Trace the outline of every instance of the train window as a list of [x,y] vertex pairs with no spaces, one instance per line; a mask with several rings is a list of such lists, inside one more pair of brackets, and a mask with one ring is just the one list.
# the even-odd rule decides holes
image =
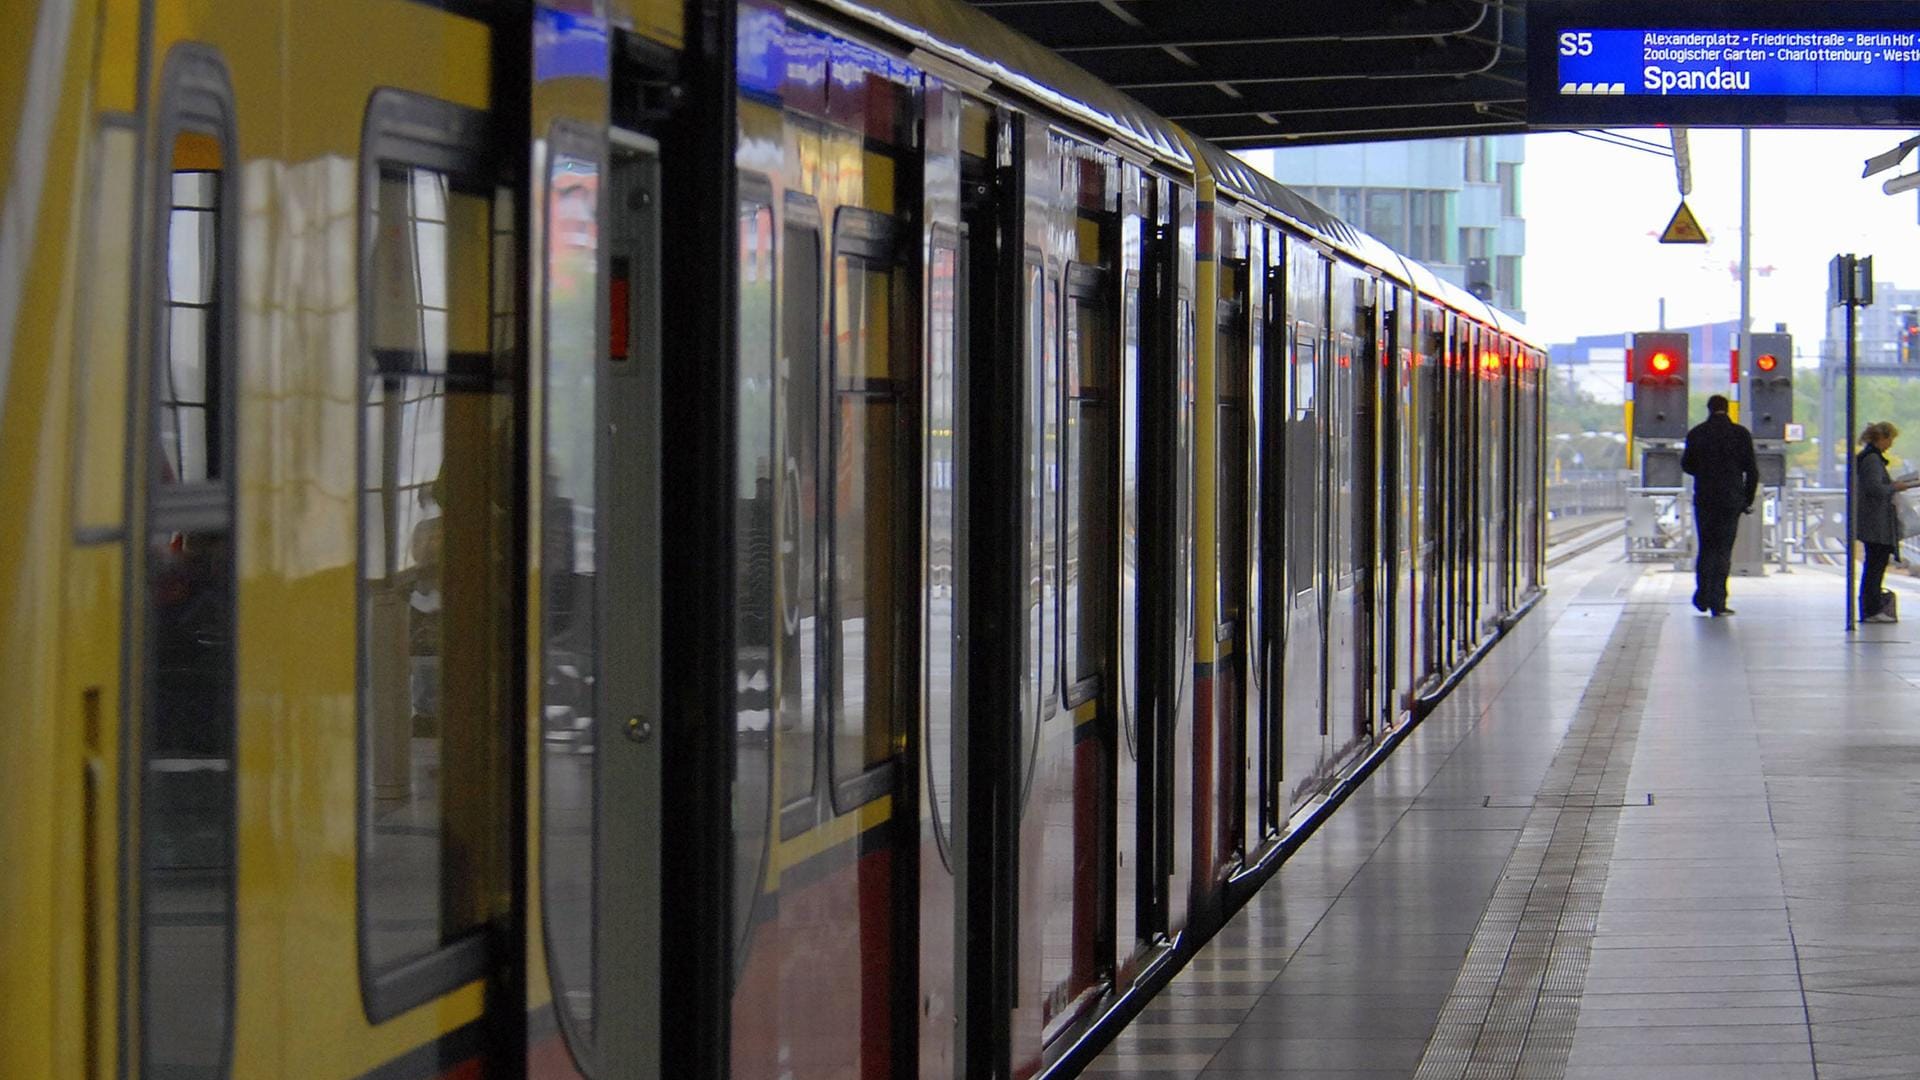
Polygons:
[[735,519],[734,604],[735,769],[732,783],[734,895],[743,899],[733,907],[734,942],[743,956],[757,888],[771,853],[771,815],[776,797],[772,739],[776,699],[773,625],[778,603],[775,591],[775,493],[774,489],[776,301],[775,227],[772,184],[760,173],[739,174],[735,223],[738,292],[736,296],[737,416],[733,502]]
[[234,250],[237,195],[225,74],[211,51],[185,45],[169,54],[163,79],[152,267],[156,328],[146,374],[151,405],[145,516],[144,651],[139,706],[138,844],[139,1058],[144,1076],[226,1076],[232,1017],[236,843],[235,560],[232,471]]
[[365,204],[369,216],[361,292],[366,351],[362,381],[360,469],[360,701],[363,787],[360,867],[362,974],[369,1012],[377,1021],[480,975],[486,962],[483,928],[495,914],[506,886],[504,738],[517,712],[509,700],[513,654],[512,562],[514,405],[511,372],[495,369],[496,322],[513,317],[495,295],[510,249],[495,242],[496,196],[473,157],[435,155],[431,165],[406,159],[411,143],[382,137],[402,113],[416,123],[431,114],[440,132],[478,131],[476,113],[383,89],[369,108]]
[[1036,542],[1039,552],[1040,584],[1038,682],[1043,720],[1056,716],[1062,691],[1061,660],[1061,566],[1064,555],[1061,547],[1060,518],[1062,504],[1061,419],[1059,404],[1062,390],[1061,285],[1059,273],[1050,270],[1045,276],[1038,373],[1039,407],[1036,420],[1039,491]]
[[1129,751],[1137,755],[1139,605],[1136,599],[1139,591],[1141,452],[1140,427],[1140,342],[1141,300],[1139,261],[1140,229],[1130,220],[1123,235],[1127,251],[1122,286],[1122,333],[1116,394],[1120,409],[1119,542],[1119,642],[1119,701],[1122,725]]
[[821,237],[816,208],[789,197],[782,250],[782,345],[779,389],[782,493],[777,514],[780,607],[781,691],[777,717],[778,793],[783,805],[805,809],[783,833],[791,836],[814,824],[810,802],[815,790],[817,713],[819,698],[817,654],[820,630],[819,553],[821,398]]
[[168,221],[165,341],[169,360],[159,369],[157,432],[163,456],[160,482],[186,484],[220,480],[220,427],[209,420],[219,412],[221,337],[214,329],[221,314],[215,287],[217,223],[222,212],[218,145],[211,136],[187,131],[176,142],[175,161],[189,166],[171,172]]
[[[547,957],[563,1028],[577,1054],[592,1044],[594,1029],[595,939],[597,915],[595,842],[597,729],[604,699],[599,660],[605,649],[598,630],[603,552],[597,536],[602,513],[597,439],[603,394],[599,335],[599,201],[604,172],[592,155],[562,150],[568,131],[555,130],[547,186],[547,314],[541,528],[542,646],[541,898],[546,918]],[[612,347],[617,356],[627,349],[623,340]],[[630,269],[616,264],[616,278]]]
[[1292,499],[1287,513],[1302,531],[1294,533],[1287,546],[1288,569],[1292,590],[1304,592],[1317,587],[1318,544],[1311,542],[1290,542],[1296,538],[1305,538],[1306,524],[1319,520],[1317,476],[1324,463],[1319,441],[1317,405],[1318,367],[1316,331],[1305,324],[1297,324],[1294,331],[1292,377],[1292,421],[1287,453]]
[[902,479],[912,453],[899,442],[900,380],[894,366],[898,351],[892,223],[881,214],[845,207],[836,216],[832,292],[832,414],[830,442],[834,546],[831,559],[833,624],[828,645],[832,671],[829,691],[833,707],[832,769],[838,806],[844,810],[886,793],[891,781],[882,770],[895,754],[900,602],[904,583],[901,557]]
[[1057,527],[1053,499],[1058,489],[1058,455],[1059,347],[1055,340],[1059,294],[1057,279],[1046,272],[1034,251],[1024,265],[1025,334],[1024,355],[1024,416],[1027,429],[1025,551],[1024,560],[1026,587],[1025,714],[1029,723],[1028,782],[1039,741],[1038,724],[1058,712],[1058,585],[1053,562],[1060,542],[1051,532]]
[[962,510],[959,469],[961,459],[960,358],[964,353],[962,324],[964,276],[958,237],[944,228],[936,231],[929,272],[924,478],[925,487],[922,646],[929,797],[936,839],[944,859],[948,857],[952,788],[952,752],[959,693],[956,683],[964,663],[957,626],[960,558],[958,541]]
[[1064,618],[1066,639],[1071,653],[1066,703],[1071,708],[1097,694],[1111,634],[1111,539],[1113,530],[1111,457],[1112,405],[1115,329],[1105,271],[1077,264],[1070,268],[1068,292],[1065,445],[1066,482],[1063,502]]
[[1249,414],[1247,401],[1249,271],[1245,260],[1223,260],[1219,267],[1221,301],[1217,312],[1216,367],[1218,482],[1216,537],[1219,599],[1219,635],[1222,641],[1234,634],[1244,614],[1249,538],[1248,532]]

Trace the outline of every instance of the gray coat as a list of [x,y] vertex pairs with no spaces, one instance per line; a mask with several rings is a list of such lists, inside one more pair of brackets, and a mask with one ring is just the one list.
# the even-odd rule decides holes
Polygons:
[[1869,447],[1859,452],[1856,458],[1854,525],[1856,538],[1862,542],[1893,546],[1898,543],[1898,526],[1894,500],[1895,489],[1884,456],[1877,448]]

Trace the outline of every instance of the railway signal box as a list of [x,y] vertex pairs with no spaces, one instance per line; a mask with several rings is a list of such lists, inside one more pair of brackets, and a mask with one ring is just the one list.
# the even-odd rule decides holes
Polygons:
[[1791,335],[1784,333],[1754,333],[1749,335],[1746,360],[1749,402],[1743,416],[1754,438],[1762,440],[1784,440],[1786,424],[1793,422],[1793,364]]
[[1641,439],[1680,439],[1685,437],[1689,426],[1688,405],[1689,337],[1686,333],[1645,332],[1634,334],[1632,348],[1627,352],[1628,374],[1633,396],[1632,436]]

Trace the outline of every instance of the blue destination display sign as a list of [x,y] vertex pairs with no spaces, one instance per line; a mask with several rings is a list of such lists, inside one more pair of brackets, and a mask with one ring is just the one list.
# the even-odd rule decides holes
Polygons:
[[1753,126],[1834,126],[1911,125],[1920,123],[1920,23],[1913,4],[1880,0],[1751,0],[1745,3],[1680,4],[1642,0],[1533,0],[1528,7],[1529,123],[1542,128],[1654,124]]
[[1920,94],[1920,35],[1912,31],[1844,30],[1664,30],[1578,29],[1560,31],[1557,44],[1559,94],[1675,94],[1858,97],[1888,97]]

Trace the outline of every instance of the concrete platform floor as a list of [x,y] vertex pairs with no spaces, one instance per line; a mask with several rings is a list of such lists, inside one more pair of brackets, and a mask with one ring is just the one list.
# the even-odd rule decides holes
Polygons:
[[1745,1080],[1920,1077],[1920,602],[1910,623],[1844,631],[1840,577],[1814,568],[1732,582],[1733,617],[1714,620],[1691,610],[1692,575],[1619,562],[1612,545],[1556,569],[1549,594],[1085,1073],[1134,1080],[1481,1078]]

